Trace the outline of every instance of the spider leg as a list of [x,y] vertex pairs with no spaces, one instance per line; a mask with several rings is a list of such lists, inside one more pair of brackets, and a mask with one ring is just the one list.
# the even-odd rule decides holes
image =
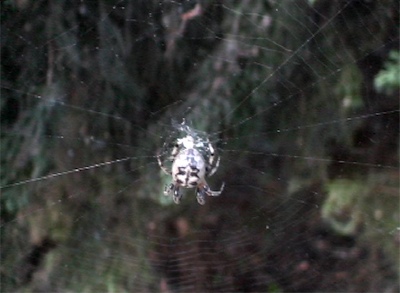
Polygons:
[[208,196],[219,196],[222,192],[224,188],[225,184],[226,183],[222,183],[220,190],[216,191],[212,191],[209,187],[208,185],[204,185],[206,186],[203,188],[207,190],[205,191]]
[[179,204],[181,199],[183,195],[178,185],[174,185],[173,190],[173,201],[177,204]]
[[209,164],[207,172],[208,173],[207,176],[209,177],[213,175],[217,170],[219,166],[220,162],[220,157],[218,157],[217,161],[214,167],[212,169],[212,165],[210,164]]
[[[169,161],[173,162],[179,152],[180,146],[181,148],[182,143],[178,141],[179,142],[175,144],[170,156],[168,158]],[[161,155],[159,151],[157,154],[157,160],[160,167],[163,171],[165,173],[168,175],[172,175],[172,171],[167,169],[164,165],[161,159]]]
[[211,143],[210,142],[208,138],[206,142],[209,150],[209,157],[207,169],[207,176],[212,176],[217,170],[219,166],[220,162],[220,157],[218,157],[216,162],[214,165],[215,160],[217,156],[215,154],[215,150]]
[[179,185],[175,185],[174,183],[169,183],[171,184],[166,184],[164,190],[164,194],[165,196],[169,196],[172,194],[174,202],[177,204],[179,204],[181,199],[183,195],[179,187]]
[[165,196],[169,196],[172,192],[173,191],[175,186],[174,185],[173,183],[169,183],[171,184],[166,184],[164,188],[164,194]]
[[204,205],[205,203],[205,196],[219,196],[222,192],[224,188],[225,184],[226,183],[223,183],[219,191],[212,191],[208,185],[209,184],[204,184],[197,187],[196,192],[197,200],[199,204]]
[[210,142],[208,138],[207,137],[207,141],[206,141],[208,149],[209,149],[210,156],[209,161],[210,166],[212,166],[215,158],[214,159],[215,152],[214,148]]
[[158,163],[163,172],[167,174],[168,175],[172,175],[172,171],[167,169],[164,165],[162,161],[161,160],[161,156],[159,153],[157,156]]
[[178,153],[179,151],[179,149],[182,144],[182,143],[179,142],[175,144],[173,149],[171,153],[170,160],[173,161]]
[[203,188],[198,188],[200,187],[196,188],[196,196],[197,200],[200,205],[204,205],[205,203],[205,189]]

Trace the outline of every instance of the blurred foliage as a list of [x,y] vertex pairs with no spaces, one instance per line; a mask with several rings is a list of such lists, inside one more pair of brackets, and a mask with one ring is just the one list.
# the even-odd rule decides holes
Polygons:
[[328,194],[321,211],[322,218],[334,231],[340,235],[353,236],[360,235],[359,242],[368,243],[378,248],[382,248],[390,259],[399,259],[400,255],[396,242],[392,240],[396,237],[400,217],[398,197],[398,172],[371,173],[368,177],[359,177],[359,179],[338,179],[331,181],[328,185]]
[[385,62],[384,67],[377,75],[374,80],[374,84],[378,92],[389,94],[392,94],[396,92],[399,92],[400,88],[400,51],[391,51],[389,55],[388,60]]
[[[293,1],[233,1],[228,10],[220,0],[202,0],[202,12],[187,21],[182,20],[195,11],[196,1],[27,1],[1,1],[1,88],[1,233],[2,246],[1,265],[2,289],[12,291],[25,286],[25,290],[90,292],[99,291],[156,291],[161,277],[154,272],[149,259],[148,226],[157,221],[165,234],[173,229],[163,222],[167,218],[187,217],[193,225],[202,226],[205,216],[193,208],[193,201],[187,200],[177,207],[160,195],[169,177],[162,177],[154,157],[156,151],[177,134],[171,120],[179,122],[184,118],[196,129],[210,133],[224,157],[219,172],[233,186],[260,186],[259,190],[232,191],[229,200],[251,200],[250,207],[238,224],[248,227],[255,224],[253,211],[265,205],[284,207],[275,217],[283,230],[289,218],[294,223],[315,214],[303,205],[305,194],[319,195],[315,205],[321,205],[322,218],[334,233],[355,236],[360,244],[374,246],[380,236],[390,256],[394,251],[393,242],[395,224],[399,217],[396,211],[395,181],[385,182],[387,173],[380,174],[367,168],[368,164],[390,165],[379,156],[386,141],[379,136],[375,147],[358,147],[353,134],[365,125],[358,121],[346,121],[346,117],[363,114],[367,96],[376,97],[374,92],[366,94],[370,81],[365,77],[374,75],[358,65],[373,51],[389,38],[396,39],[387,28],[393,26],[395,1],[382,3],[379,10],[372,1],[300,1],[293,5]],[[389,60],[375,78],[375,87],[390,95],[398,86],[398,53],[392,52]],[[47,243],[49,239],[57,244],[57,249],[49,250],[40,266],[43,280],[26,269],[29,252]],[[125,158],[124,162],[62,176],[64,172]],[[366,162],[362,170],[343,166],[332,171],[334,162]],[[283,182],[287,184],[271,197],[262,188]],[[271,281],[268,290],[273,293],[287,291],[284,283]],[[391,127],[390,121],[373,121],[370,128]],[[271,238],[262,236],[267,245],[276,248]],[[226,206],[218,212],[237,214]],[[294,198],[292,208],[286,205],[288,198]],[[22,182],[42,177],[28,185]],[[343,123],[324,123],[343,119]],[[311,186],[314,192],[303,192]]]
[[328,187],[328,196],[321,211],[322,217],[325,220],[331,225],[333,229],[339,233],[346,235],[354,235],[357,233],[357,229],[362,222],[361,216],[363,212],[359,203],[363,200],[368,189],[368,186],[354,180],[341,179],[343,180],[336,180],[331,182]]

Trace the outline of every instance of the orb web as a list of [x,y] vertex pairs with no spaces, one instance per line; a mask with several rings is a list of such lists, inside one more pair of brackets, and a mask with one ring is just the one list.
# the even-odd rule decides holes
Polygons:
[[[1,215],[2,243],[1,286],[3,290],[101,292],[189,292],[378,291],[398,291],[399,190],[398,173],[398,85],[391,85],[398,53],[398,3],[359,1],[240,1],[209,1],[82,1],[78,3],[2,2],[2,120]],[[221,156],[220,168],[210,180],[212,187],[226,181],[225,191],[218,197],[208,198],[205,206],[199,206],[194,195],[187,191],[179,206],[163,194],[163,187],[171,178],[163,175],[157,163],[157,149],[163,149],[185,131],[179,124],[184,118],[200,137],[208,137]]]

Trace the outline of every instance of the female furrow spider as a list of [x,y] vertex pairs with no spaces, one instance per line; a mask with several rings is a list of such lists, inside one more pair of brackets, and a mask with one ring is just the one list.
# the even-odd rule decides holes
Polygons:
[[[168,175],[172,175],[172,183],[166,185],[164,191],[164,195],[168,196],[172,194],[174,202],[178,204],[182,197],[182,193],[179,187],[192,188],[196,187],[196,193],[198,204],[205,205],[205,196],[219,196],[222,192],[224,188],[224,182],[219,191],[212,191],[206,181],[205,178],[213,175],[218,169],[220,161],[220,157],[216,158],[214,148],[208,139],[204,140],[196,137],[196,140],[190,133],[194,132],[186,125],[186,132],[188,133],[185,137],[178,139],[168,159],[173,164],[171,169],[166,168],[162,162],[160,153],[157,155],[158,163],[161,169]],[[206,155],[202,156],[202,151]]]

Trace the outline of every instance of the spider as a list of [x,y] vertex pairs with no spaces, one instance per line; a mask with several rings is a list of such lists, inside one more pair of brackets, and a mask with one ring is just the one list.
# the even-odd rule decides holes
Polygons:
[[[174,202],[178,204],[183,196],[180,187],[191,188],[196,187],[196,196],[199,204],[204,205],[205,203],[205,196],[219,196],[222,192],[224,188],[224,182],[219,191],[212,191],[206,181],[205,178],[213,175],[219,167],[220,157],[215,161],[216,158],[214,148],[208,139],[202,140],[199,138],[195,139],[192,135],[189,134],[184,137],[177,140],[175,145],[168,160],[172,162],[172,168],[170,169],[166,168],[162,162],[160,153],[157,156],[158,162],[161,169],[168,175],[172,175],[172,183],[166,185],[164,191],[164,195],[168,196],[172,194]],[[202,156],[201,150],[206,155]],[[208,160],[205,159],[206,156]]]

